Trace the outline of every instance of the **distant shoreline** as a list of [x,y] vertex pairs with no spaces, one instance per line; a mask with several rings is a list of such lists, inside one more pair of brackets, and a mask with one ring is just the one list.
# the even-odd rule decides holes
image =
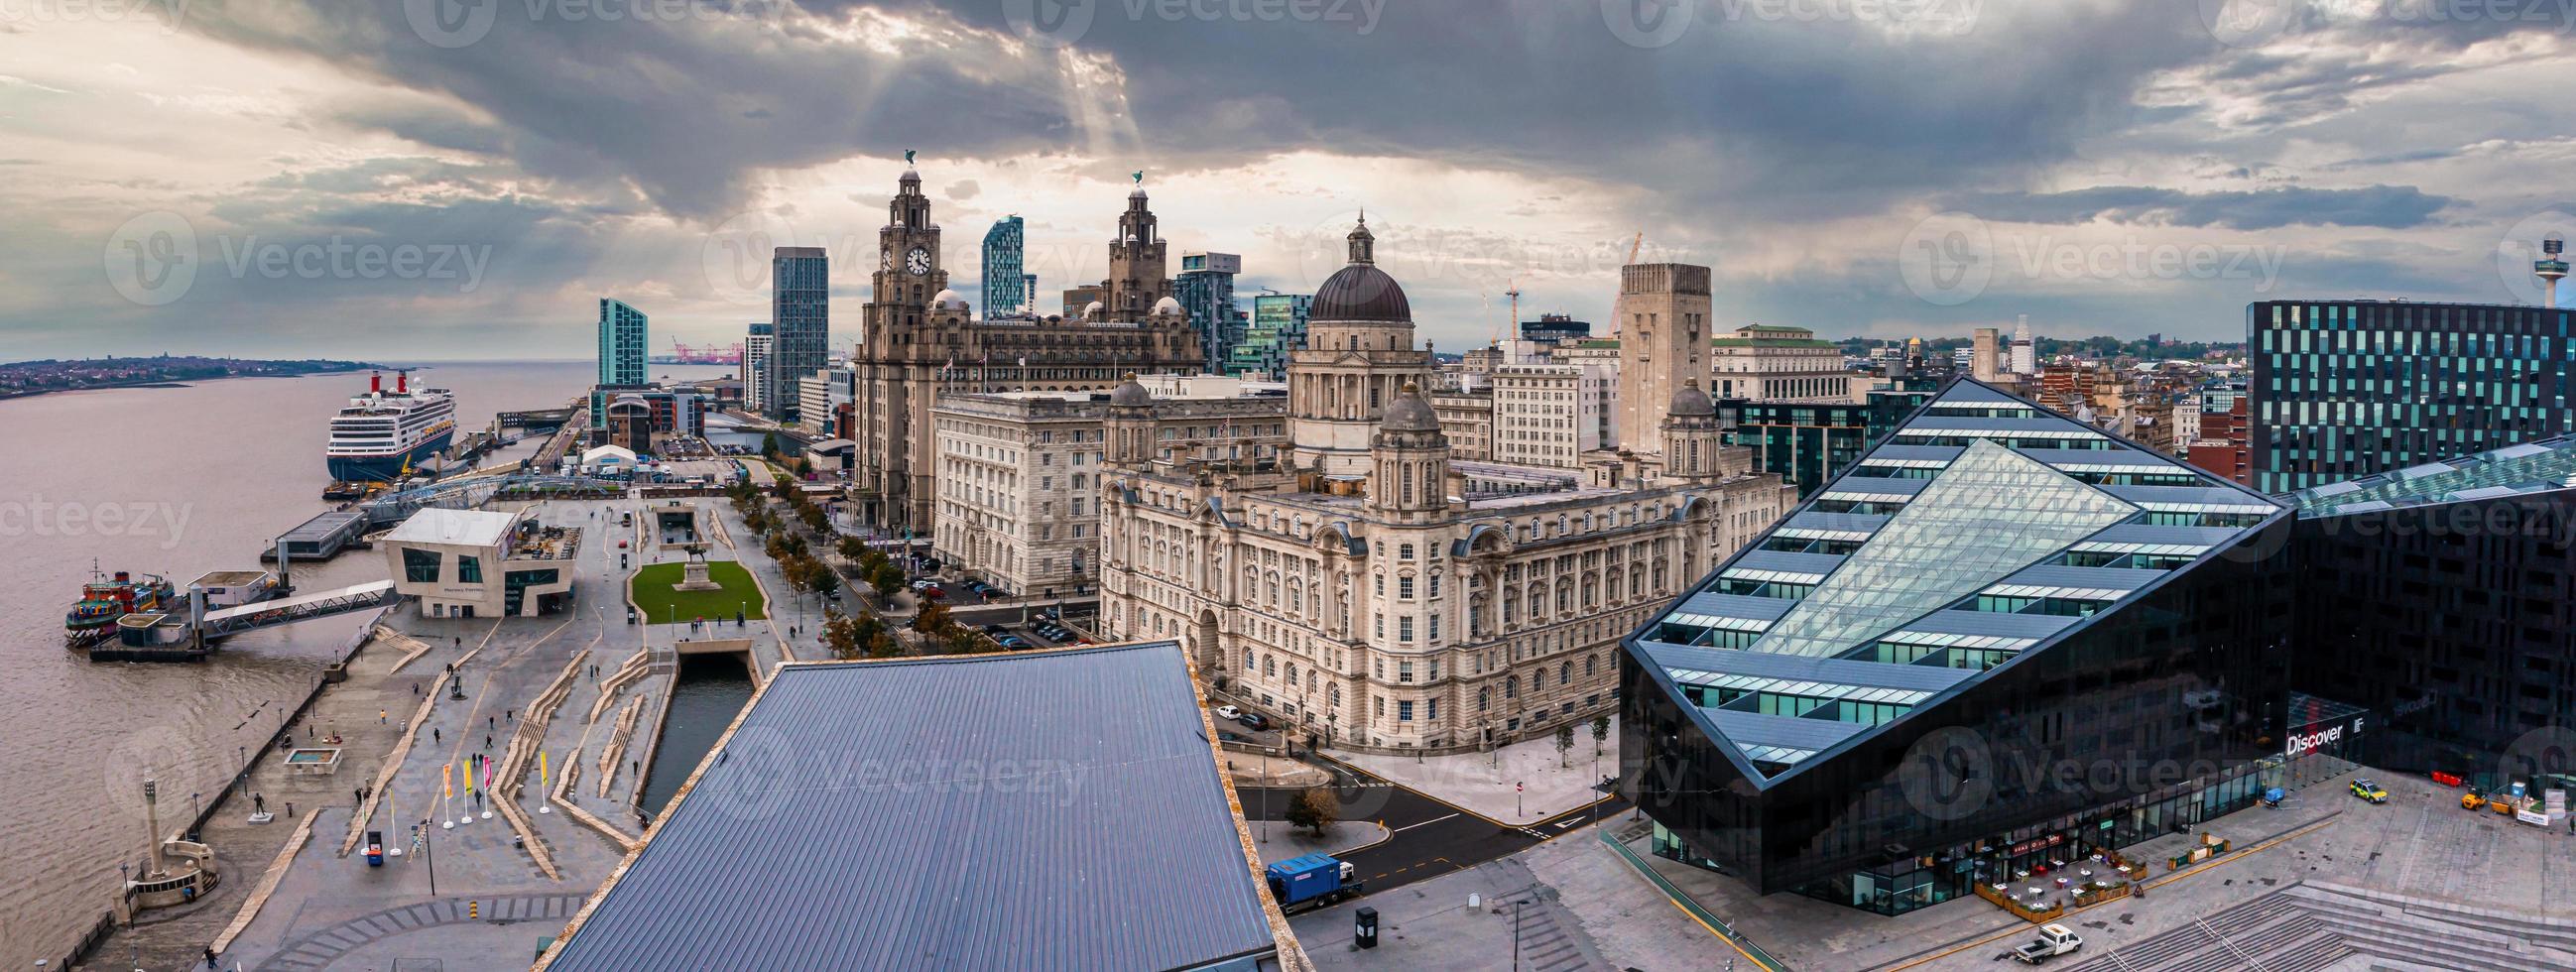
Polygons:
[[[298,378],[322,375],[344,374],[366,370],[382,370],[383,366],[365,363],[359,363],[347,368],[318,368],[313,370],[293,372],[232,374],[216,376],[175,378],[166,376],[144,377],[64,388],[50,388],[27,391],[0,391],[0,401],[18,400],[57,394],[109,390],[164,388],[182,388],[221,380]],[[0,368],[9,367],[0,363]]]

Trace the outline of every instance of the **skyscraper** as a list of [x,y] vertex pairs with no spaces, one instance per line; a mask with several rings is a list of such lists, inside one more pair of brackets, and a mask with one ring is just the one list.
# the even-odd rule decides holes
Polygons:
[[1270,293],[1254,296],[1251,322],[1243,340],[1232,348],[1225,371],[1232,374],[1258,372],[1274,380],[1284,377],[1290,352],[1306,347],[1309,315],[1313,299],[1311,295]]
[[2031,333],[2027,314],[2018,315],[2017,328],[2011,344],[2009,371],[2016,374],[2036,374],[2035,348]]
[[610,386],[642,385],[647,381],[647,316],[621,301],[604,297],[599,300],[597,328],[597,385]]
[[994,223],[984,238],[982,249],[983,312],[987,318],[1000,318],[1022,313],[1029,299],[1025,288],[1030,280],[1024,273],[1024,225],[1021,217],[1012,215]]
[[2576,431],[2576,379],[2569,311],[2526,306],[2283,300],[2248,304],[2249,353],[2252,361],[2249,455],[2254,488],[2267,492],[2298,490]]
[[793,419],[798,405],[794,381],[824,368],[828,362],[829,334],[828,291],[828,257],[821,247],[777,247],[773,253],[773,323],[775,338],[771,369],[767,381],[767,414],[776,419]]
[[1230,359],[1232,347],[1244,339],[1245,326],[1234,300],[1234,277],[1241,271],[1241,257],[1236,254],[1204,252],[1185,252],[1182,257],[1181,271],[1175,279],[1174,293],[1200,337],[1207,360],[1204,371],[1220,373]]
[[1655,439],[1670,403],[1686,379],[1698,379],[1702,387],[1710,386],[1713,372],[1709,359],[1711,270],[1704,266],[1670,263],[1623,266],[1620,289],[1612,316],[1620,338],[1619,419],[1623,447],[1635,452],[1660,452],[1662,444]]
[[748,325],[741,365],[740,377],[743,388],[743,408],[750,413],[763,414],[768,413],[772,390],[770,379],[773,373],[772,360],[775,342],[775,326],[766,322],[756,322]]

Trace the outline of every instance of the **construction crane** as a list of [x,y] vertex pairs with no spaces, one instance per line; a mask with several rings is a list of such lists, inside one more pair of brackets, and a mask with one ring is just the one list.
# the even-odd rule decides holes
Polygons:
[[[1517,337],[1520,319],[1517,308],[1517,302],[1521,292],[1517,287],[1516,279],[1507,280],[1507,288],[1505,292],[1509,303],[1509,313],[1508,324],[1509,332],[1513,337]],[[1497,344],[1502,337],[1498,333]]]

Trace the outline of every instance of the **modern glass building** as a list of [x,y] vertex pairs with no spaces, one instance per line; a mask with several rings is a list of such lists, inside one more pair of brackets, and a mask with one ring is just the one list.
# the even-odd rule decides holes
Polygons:
[[1034,296],[1026,287],[1031,281],[1024,273],[1024,222],[1020,216],[1011,215],[994,223],[984,238],[981,251],[982,311],[986,318],[1000,318],[1027,313]]
[[2299,490],[2576,431],[2576,404],[2570,401],[2576,346],[2570,343],[2568,310],[2521,306],[2333,301],[2266,301],[2248,305],[2249,351],[2252,361],[2249,455],[2254,488],[2273,493]]
[[826,367],[829,358],[828,257],[821,247],[776,247],[773,253],[773,348],[765,400],[771,417],[793,421],[798,404],[795,381]]
[[1871,445],[1885,440],[1895,427],[1933,397],[1932,391],[1881,391],[1871,392],[1867,403],[1802,403],[1725,399],[1715,402],[1720,424],[1727,428],[1725,443],[1752,449],[1754,469],[1777,474],[1796,486],[1803,498],[1849,468]]
[[1539,320],[1519,322],[1519,336],[1523,339],[1552,345],[1561,343],[1588,339],[1591,335],[1592,323],[1573,319],[1567,314],[1543,313]]
[[1199,333],[1206,358],[1205,371],[1220,374],[1231,360],[1231,349],[1246,339],[1247,326],[1235,301],[1234,279],[1241,269],[1240,255],[1208,252],[1184,252],[1179,274],[1175,277],[1173,295],[1190,318],[1192,328]]
[[1739,876],[1761,893],[1793,892],[1890,915],[1972,893],[1975,887],[2161,835],[2247,805],[2296,771],[2283,756],[2289,715],[2287,653],[2293,578],[2282,568],[2293,514],[2290,508],[1982,383],[1956,380],[1844,472],[1624,643],[1621,664],[1621,791],[1653,820],[1656,853]]
[[1250,325],[1243,339],[1232,348],[1224,368],[1225,373],[1240,375],[1249,372],[1259,372],[1276,381],[1284,377],[1290,351],[1305,348],[1311,295],[1266,293],[1255,297]]
[[2367,708],[2378,714],[2371,744],[2372,764],[2396,771],[2455,774],[2486,793],[2520,782],[2576,788],[2576,631],[2576,562],[2568,555],[2576,534],[2576,436],[2553,438],[2296,493],[2299,512],[2292,548],[2302,581],[2293,675],[2300,690]]
[[597,326],[597,385],[639,385],[647,382],[647,315],[616,299],[600,298]]

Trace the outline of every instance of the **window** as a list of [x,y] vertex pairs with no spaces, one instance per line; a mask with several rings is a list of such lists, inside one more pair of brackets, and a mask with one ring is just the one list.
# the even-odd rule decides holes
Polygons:
[[1398,618],[1398,641],[1404,643],[1411,643],[1414,639],[1414,618],[1408,615]]
[[1398,681],[1404,683],[1410,683],[1414,681],[1414,669],[1411,661],[1403,661],[1398,663]]
[[1399,546],[1399,559],[1409,561],[1415,559],[1415,545],[1408,543]]
[[1437,698],[1426,700],[1426,721],[1436,721],[1439,716]]
[[442,555],[437,552],[405,548],[403,552],[406,580],[415,583],[436,583],[439,579]]
[[1408,700],[1398,702],[1398,722],[1404,722],[1414,721],[1414,703]]
[[1428,585],[1427,596],[1434,598],[1440,597],[1441,592],[1441,576],[1437,573],[1432,573],[1428,579]]
[[1415,578],[1409,574],[1398,578],[1398,599],[1409,601],[1415,598]]

